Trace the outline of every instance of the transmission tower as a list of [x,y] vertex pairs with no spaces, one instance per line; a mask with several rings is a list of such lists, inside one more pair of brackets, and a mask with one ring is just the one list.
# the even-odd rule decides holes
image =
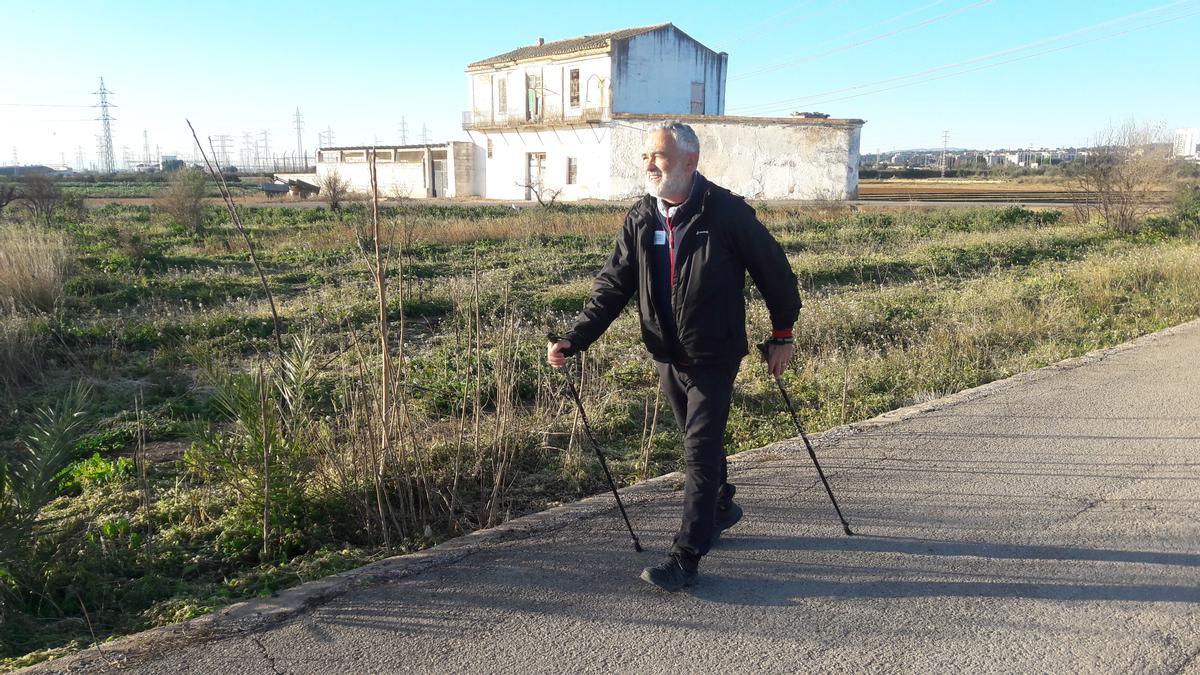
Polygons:
[[243,132],[243,138],[240,150],[240,163],[243,168],[248,168],[255,155],[254,144],[253,140],[249,132]]
[[108,96],[112,92],[106,89],[103,78],[101,76],[99,90],[94,93],[99,95],[100,116],[98,119],[101,123],[101,135],[99,139],[99,150],[100,168],[102,172],[109,173],[114,172],[115,164],[111,127],[111,122],[115,119],[110,115],[109,108],[116,106],[109,103]]
[[143,164],[148,166],[151,162],[150,150],[150,146],[148,138],[148,130],[143,130],[143,155],[142,160]]
[[297,106],[294,117],[296,133],[297,149],[297,158],[304,162],[305,167],[307,167],[307,161],[304,152],[302,137],[303,123],[303,119],[299,107]]
[[13,144],[12,149],[12,160],[13,166],[19,166],[18,151],[17,146]]
[[944,178],[947,165],[947,154],[949,138],[949,130],[943,130],[943,149],[941,157],[941,177]]
[[85,160],[82,146],[77,146],[76,153],[76,162],[75,171],[84,171],[84,164]]
[[319,146],[324,148],[334,146],[335,143],[334,138],[334,133],[331,127],[327,126],[326,130],[319,132]]
[[269,130],[263,129],[260,133],[259,138],[261,149],[260,147],[259,155],[260,159],[259,161],[260,165],[266,160],[270,160],[270,140],[269,138],[270,134]]
[[232,135],[226,134],[221,134],[209,137],[209,142],[212,147],[218,166],[224,167],[228,167],[231,163],[230,159],[232,143]]
[[128,145],[121,145],[122,153],[122,160],[121,162],[123,170],[128,170],[132,163],[132,154]]
[[422,130],[421,137],[423,145],[429,145],[429,139],[428,128],[424,122],[422,125]]
[[399,126],[400,140],[400,145],[407,145],[407,130],[408,130],[405,117],[402,116]]

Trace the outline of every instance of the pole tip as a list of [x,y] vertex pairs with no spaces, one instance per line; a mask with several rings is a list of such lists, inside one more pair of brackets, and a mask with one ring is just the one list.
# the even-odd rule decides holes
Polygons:
[[848,525],[844,525],[844,531],[846,535],[851,536],[855,536],[855,533],[851,531],[850,527]]
[[639,552],[643,552],[643,548],[637,540],[636,539],[633,543],[635,551],[641,553]]

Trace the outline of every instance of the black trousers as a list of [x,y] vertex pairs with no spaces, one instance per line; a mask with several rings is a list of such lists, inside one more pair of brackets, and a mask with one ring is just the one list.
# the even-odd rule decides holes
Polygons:
[[673,551],[685,561],[693,564],[710,549],[718,498],[732,499],[733,486],[727,484],[727,463],[723,442],[730,409],[733,387],[740,361],[725,364],[682,366],[656,361],[662,391],[669,402],[682,433],[685,470],[684,500],[682,521],[673,543]]

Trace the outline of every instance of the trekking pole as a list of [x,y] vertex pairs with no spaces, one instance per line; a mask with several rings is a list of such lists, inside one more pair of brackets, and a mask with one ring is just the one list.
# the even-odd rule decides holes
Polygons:
[[[783,384],[782,379],[779,375],[773,375],[775,381],[791,415],[795,426],[805,445],[809,455],[824,486],[845,532],[849,536],[855,536],[840,509],[829,484],[820,466],[812,446],[800,423],[797,413]],[[769,342],[764,341],[757,346],[765,362],[768,361],[768,348]]]
[[[585,432],[594,448],[620,512],[630,534],[635,551],[642,553],[643,549],[639,540],[632,527],[616,487],[600,445],[596,439],[586,414],[579,394],[574,384],[570,373],[564,373],[564,378],[582,420]],[[563,339],[554,333],[547,333],[547,339],[553,344]]]

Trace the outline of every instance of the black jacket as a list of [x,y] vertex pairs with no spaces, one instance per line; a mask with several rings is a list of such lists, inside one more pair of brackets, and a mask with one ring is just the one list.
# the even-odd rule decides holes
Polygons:
[[746,333],[745,276],[749,272],[766,303],[774,330],[790,329],[797,319],[801,305],[796,278],[780,245],[757,219],[754,210],[742,198],[696,174],[696,179],[704,182],[699,206],[693,211],[676,256],[676,282],[671,295],[678,338],[665,337],[652,300],[649,251],[658,225],[655,197],[646,195],[631,208],[615,243],[615,251],[596,278],[591,295],[572,330],[563,337],[572,342],[571,352],[587,349],[612,323],[636,292],[643,340],[655,360],[683,365],[739,361],[749,351]]

